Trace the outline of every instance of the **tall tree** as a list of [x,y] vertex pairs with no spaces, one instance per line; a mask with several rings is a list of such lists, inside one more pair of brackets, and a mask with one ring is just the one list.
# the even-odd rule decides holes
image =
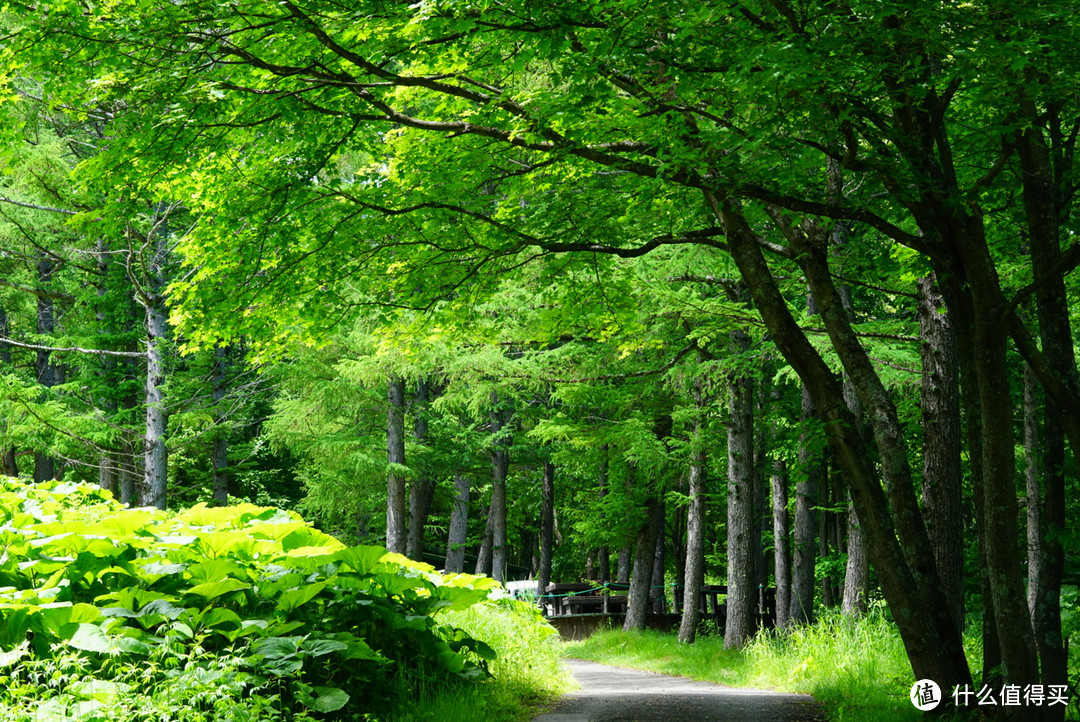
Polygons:
[[387,476],[386,533],[386,546],[389,551],[405,554],[406,550],[407,520],[406,506],[405,445],[405,380],[401,377],[391,377],[387,384],[387,441],[389,470]]

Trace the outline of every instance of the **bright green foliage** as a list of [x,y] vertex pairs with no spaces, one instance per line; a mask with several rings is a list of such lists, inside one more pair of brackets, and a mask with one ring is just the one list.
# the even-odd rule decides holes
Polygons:
[[[38,706],[44,696],[53,720],[81,713],[80,719],[160,719],[160,704],[186,709],[185,716],[170,712],[168,719],[304,719],[310,711],[354,715],[388,710],[418,684],[439,685],[457,679],[485,679],[495,654],[489,645],[433,617],[438,610],[464,609],[488,597],[497,583],[470,575],[446,576],[377,547],[346,547],[291,513],[247,504],[216,509],[200,505],[177,515],[152,509],[125,509],[90,487],[63,483],[32,486],[5,479],[0,486],[0,545],[0,665],[8,694],[0,698],[12,720]],[[252,717],[230,708],[254,694]]]

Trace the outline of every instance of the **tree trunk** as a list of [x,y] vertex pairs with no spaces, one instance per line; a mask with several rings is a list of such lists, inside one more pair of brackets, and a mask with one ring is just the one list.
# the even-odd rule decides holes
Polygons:
[[[730,380],[728,439],[727,560],[727,612],[724,647],[728,649],[739,648],[755,633],[755,616],[756,588],[754,576],[754,534],[759,528],[754,505],[753,383],[751,376],[740,374]],[[740,329],[731,332],[732,348],[735,355],[744,355],[749,349],[750,337]]]
[[1023,441],[1025,452],[1027,561],[1028,583],[1028,604],[1033,626],[1035,622],[1035,613],[1041,590],[1040,580],[1044,532],[1041,516],[1043,501],[1041,476],[1042,472],[1039,425],[1042,412],[1039,396],[1038,382],[1029,365],[1025,365],[1023,380]]
[[865,538],[853,506],[849,504],[847,516],[848,539],[847,552],[847,560],[843,593],[842,612],[850,616],[863,615],[867,610],[867,599],[869,591],[869,561],[866,548]]
[[227,374],[228,350],[226,346],[216,345],[214,351],[213,384],[212,392],[215,411],[216,430],[212,445],[212,454],[213,472],[212,491],[214,506],[227,506],[230,487],[230,478],[228,454],[229,445],[227,430],[225,426],[226,418],[225,411],[222,407],[227,392]]
[[662,497],[659,502],[661,507],[659,514],[661,521],[657,533],[653,559],[652,582],[649,593],[651,613],[662,614],[666,613],[665,531],[664,524],[666,504]]
[[488,500],[485,528],[480,547],[478,551],[477,560],[474,571],[475,574],[482,574],[491,575],[491,569],[493,530],[493,522],[494,516],[491,504],[491,499]]
[[165,370],[165,341],[167,330],[167,313],[163,297],[155,289],[146,307],[147,349],[147,374],[145,391],[146,423],[144,442],[144,475],[148,504],[164,510],[167,504],[167,454],[166,447],[167,411],[164,398]]
[[663,518],[662,507],[657,498],[650,497],[645,503],[647,517],[637,534],[633,565],[633,570],[630,576],[630,587],[626,614],[623,629],[627,631],[644,629],[648,607],[656,540]]
[[464,571],[464,557],[467,540],[467,529],[471,481],[469,477],[463,473],[459,472],[454,476],[454,497],[452,503],[446,557],[444,568],[448,572],[460,573]]
[[[706,461],[701,415],[702,397],[702,384],[700,378],[695,384],[695,399],[700,415],[695,419],[689,473],[689,501],[687,515],[687,544],[683,582],[683,599],[698,600],[703,583],[706,499],[707,490]],[[678,642],[690,644],[695,641],[699,615],[699,604],[695,603],[682,604]]]
[[[492,535],[491,550],[492,577],[499,581],[505,581],[507,568],[507,536],[506,489],[510,460],[508,451],[511,441],[508,428],[508,414],[500,410],[493,410],[491,416],[491,430],[495,440],[491,451],[492,469],[492,486],[490,514]],[[497,401],[493,393],[492,402]]]
[[[57,386],[59,380],[59,371],[55,365],[51,363],[51,352],[40,348],[36,353],[35,369],[37,382],[47,389]],[[37,333],[45,335],[53,334],[55,328],[54,304],[51,297],[41,293],[37,298]],[[34,453],[34,483],[40,483],[54,478],[56,473],[54,460],[41,450]],[[51,259],[42,253],[37,260],[38,282],[43,289],[49,284],[56,269]]]
[[[424,531],[435,489],[435,483],[426,469],[419,469],[417,478],[411,485],[409,491],[409,523],[406,542],[407,556],[415,560],[422,560],[424,548]],[[428,433],[428,409],[431,392],[430,382],[422,377],[417,386],[413,435],[418,444],[426,444]]]
[[406,550],[407,519],[406,506],[406,479],[403,469],[405,465],[405,426],[404,422],[405,400],[405,381],[399,377],[393,377],[388,381],[387,432],[388,462],[390,466],[387,479],[386,546],[389,551],[404,554]]
[[814,439],[815,420],[817,415],[808,389],[804,384],[802,392],[802,430],[800,434],[798,460],[801,476],[797,482],[794,519],[794,541],[793,566],[791,578],[790,606],[787,616],[787,625],[807,623],[813,621],[813,607],[815,583],[815,528],[817,499],[820,480],[823,475],[821,458]]
[[[1018,145],[1018,155],[1021,161],[1025,214],[1029,231],[1033,277],[1040,280],[1035,292],[1039,334],[1045,359],[1057,383],[1068,389],[1074,399],[1080,391],[1066,288],[1061,267],[1062,219],[1067,217],[1066,209],[1071,200],[1073,139],[1065,140],[1060,130],[1059,108],[1044,109],[1025,97],[1023,108],[1028,119]],[[1041,681],[1046,685],[1068,683],[1068,650],[1062,634],[1060,595],[1064,572],[1064,552],[1061,540],[1066,531],[1065,456],[1064,436],[1066,422],[1076,425],[1076,409],[1048,403],[1045,416],[1041,514],[1037,524],[1041,529],[1037,582],[1032,615],[1035,637],[1041,662]],[[1044,710],[1043,720],[1061,720],[1065,711],[1056,706]],[[1074,435],[1071,441],[1074,457],[1080,458],[1080,446]],[[1046,133],[1038,124],[1042,117],[1050,132]],[[1033,501],[1029,493],[1029,510]]]
[[[13,477],[18,477],[18,470],[14,446],[0,448],[0,471],[4,476]],[[9,344],[5,342],[0,342],[0,361],[7,371],[12,368],[12,358]],[[10,338],[10,329],[7,315],[4,309],[0,307],[0,335],[4,338]],[[6,420],[2,424],[6,428]]]
[[941,578],[950,612],[961,633],[964,625],[963,598],[963,530],[959,369],[955,336],[952,330],[952,322],[933,276],[927,276],[918,281],[918,311],[921,343],[922,379],[923,472],[922,486],[923,511],[938,573]]
[[773,520],[774,552],[774,578],[776,598],[776,628],[788,627],[791,602],[791,585],[792,579],[788,516],[787,506],[788,502],[788,479],[786,462],[779,458],[773,461],[773,472],[771,476]]
[[[606,443],[600,446],[600,460],[597,475],[598,495],[602,499],[608,492],[609,451]],[[598,548],[598,570],[600,581],[606,583],[611,581],[610,549],[606,546]]]
[[542,478],[542,496],[540,530],[540,558],[537,579],[539,590],[546,590],[551,578],[553,550],[554,518],[554,489],[555,467],[550,461],[545,461],[543,465]]

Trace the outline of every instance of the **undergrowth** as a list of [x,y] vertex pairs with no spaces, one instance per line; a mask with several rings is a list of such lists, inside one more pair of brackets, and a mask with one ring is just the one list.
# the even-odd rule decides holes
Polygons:
[[[680,645],[673,634],[648,631],[628,633],[617,630],[601,632],[582,642],[566,643],[563,654],[618,666],[633,667],[739,687],[750,687],[809,694],[824,704],[828,719],[846,722],[878,722],[882,720],[922,720],[924,715],[912,706],[907,696],[914,681],[909,661],[895,627],[883,609],[876,608],[863,617],[855,620],[838,613],[824,613],[816,623],[784,632],[770,630],[760,633],[742,651],[724,650],[722,636],[700,636],[694,645]],[[969,658],[976,660],[978,639],[968,634]]]
[[495,580],[472,575],[446,575],[378,547],[346,547],[289,512],[246,504],[222,508],[197,507],[175,514],[153,509],[125,509],[91,486],[51,482],[40,486],[0,477],[0,722],[158,722],[206,722],[455,719],[448,710],[463,699],[471,711],[460,719],[517,720],[528,715],[528,703],[559,691],[552,629],[530,609],[508,598]]

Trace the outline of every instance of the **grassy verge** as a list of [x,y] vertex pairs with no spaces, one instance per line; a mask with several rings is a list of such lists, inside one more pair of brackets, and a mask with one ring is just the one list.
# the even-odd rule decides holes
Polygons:
[[639,668],[734,686],[761,688],[811,694],[825,705],[829,719],[850,722],[878,722],[882,720],[921,720],[924,715],[914,709],[907,698],[913,676],[896,629],[882,611],[876,611],[857,621],[838,614],[827,614],[814,625],[799,628],[787,634],[766,631],[741,651],[724,650],[722,636],[703,636],[693,645],[679,645],[674,635],[654,632],[626,633],[619,631],[600,632],[584,642],[566,643],[563,654],[615,665]]
[[538,708],[571,688],[573,683],[565,669],[560,665],[561,645],[558,635],[540,616],[534,607],[507,599],[481,603],[460,611],[446,611],[439,614],[439,621],[461,628],[472,637],[483,640],[494,649],[498,656],[490,665],[491,679],[478,683],[464,683],[423,690],[417,699],[403,700],[391,722],[408,722],[479,719],[489,722],[512,722],[531,719]]

